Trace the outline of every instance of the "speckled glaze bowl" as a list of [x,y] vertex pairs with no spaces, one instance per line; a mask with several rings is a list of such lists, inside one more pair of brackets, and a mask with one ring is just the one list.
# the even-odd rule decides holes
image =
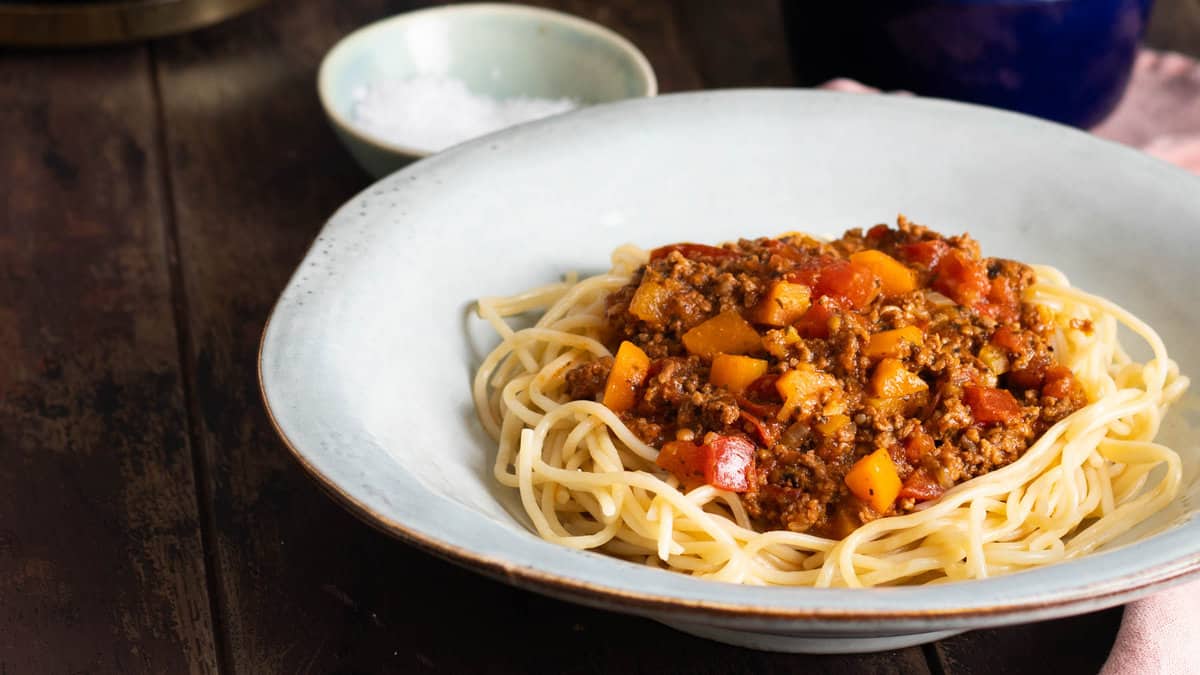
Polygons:
[[[609,29],[569,14],[519,5],[482,3],[445,6],[405,13],[367,25],[339,41],[323,59],[318,76],[318,95],[330,122],[343,144],[366,171],[378,178],[432,153],[394,143],[357,127],[352,117],[353,91],[374,81],[429,75],[447,76],[462,80],[472,92],[501,99],[516,96],[577,100],[586,105],[657,94],[655,73],[644,55],[630,42]],[[428,114],[435,116],[445,112],[432,110]]]
[[798,229],[823,234],[893,219],[898,211],[946,232],[970,231],[990,254],[1059,266],[1079,285],[1132,309],[1159,331],[1184,373],[1200,374],[1200,328],[1193,252],[1200,249],[1200,180],[1154,159],[1070,129],[1014,114],[941,101],[791,90],[696,93],[602,105],[503,132],[431,157],[368,188],[333,215],[282,294],[264,335],[259,372],[266,403],[284,441],[327,490],[361,518],[436,555],[520,587],[607,609],[649,616],[696,635],[762,649],[816,652],[870,651],[913,644],[960,631],[1076,614],[1125,602],[1193,574],[1200,566],[1200,416],[1195,393],[1173,408],[1158,437],[1184,457],[1184,488],[1171,506],[1091,556],[1010,576],[936,586],[860,590],[748,587],[702,580],[547,543],[532,533],[514,490],[497,485],[490,474],[496,448],[478,423],[469,392],[472,374],[496,338],[468,311],[476,296],[510,293],[555,280],[570,269],[589,274],[607,269],[610,250],[627,241],[649,246],[680,240],[711,242]]

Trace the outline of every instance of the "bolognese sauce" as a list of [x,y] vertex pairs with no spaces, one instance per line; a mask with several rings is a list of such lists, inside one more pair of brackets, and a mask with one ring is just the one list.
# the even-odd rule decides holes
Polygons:
[[718,247],[689,243],[659,247],[626,285],[607,298],[607,343],[615,356],[575,366],[566,377],[569,398],[603,401],[645,443],[661,448],[656,462],[688,488],[705,484],[739,493],[748,512],[761,529],[783,529],[839,538],[873,518],[911,511],[957,484],[1015,461],[1046,429],[1087,403],[1081,386],[1054,356],[1052,319],[1044,308],[1021,300],[1035,276],[1031,268],[1015,261],[982,257],[977,242],[965,235],[945,237],[901,217],[896,228],[880,225],[827,242],[800,235],[743,240]]

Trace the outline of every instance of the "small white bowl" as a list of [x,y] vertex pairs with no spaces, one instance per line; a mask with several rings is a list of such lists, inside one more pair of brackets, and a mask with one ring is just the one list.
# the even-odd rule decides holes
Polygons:
[[339,138],[365,170],[378,178],[431,153],[421,149],[399,145],[364,130],[353,118],[354,91],[375,82],[421,76],[444,76],[461,80],[474,93],[502,99],[519,96],[576,100],[585,105],[657,94],[656,77],[646,57],[628,40],[597,24],[559,12],[517,5],[495,4],[464,4],[409,12],[373,23],[345,36],[323,58],[318,77],[318,96]]

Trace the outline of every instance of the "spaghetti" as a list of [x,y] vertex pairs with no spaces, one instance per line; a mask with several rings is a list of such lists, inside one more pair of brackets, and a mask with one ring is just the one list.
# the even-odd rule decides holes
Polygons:
[[[1189,385],[1168,356],[1161,338],[1145,323],[1113,303],[1071,287],[1063,273],[1049,267],[1034,267],[1037,281],[1023,290],[1021,304],[1039,307],[1053,329],[1048,345],[1082,390],[1083,405],[1048,427],[1013,461],[961,482],[928,501],[910,501],[907,512],[892,508],[842,534],[775,526],[765,528],[751,512],[754,504],[733,490],[686,480],[662,468],[660,450],[629,428],[628,418],[597,400],[570,400],[567,377],[574,368],[612,356],[609,298],[641,277],[651,254],[629,245],[614,251],[611,272],[581,280],[575,278],[509,297],[479,299],[477,309],[503,340],[480,365],[472,392],[482,424],[499,445],[494,468],[496,481],[519,490],[522,505],[538,534],[546,540],[579,549],[594,549],[619,557],[716,580],[750,584],[863,587],[979,579],[1086,555],[1172,501],[1182,479],[1178,454],[1153,441],[1166,409]],[[1121,324],[1145,341],[1153,356],[1145,364],[1132,361],[1117,339]],[[515,330],[505,319],[530,312],[542,312],[534,327]]]

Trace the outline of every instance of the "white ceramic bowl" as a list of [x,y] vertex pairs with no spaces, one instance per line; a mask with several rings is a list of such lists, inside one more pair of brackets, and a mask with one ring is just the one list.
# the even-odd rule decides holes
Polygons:
[[496,450],[476,420],[469,392],[471,374],[495,338],[467,312],[474,298],[546,284],[570,269],[590,274],[607,268],[610,250],[626,241],[648,246],[681,240],[709,242],[796,229],[835,234],[848,227],[891,221],[899,211],[946,232],[971,231],[990,254],[1055,264],[1080,285],[1129,307],[1157,328],[1185,373],[1200,374],[1200,318],[1193,251],[1200,250],[1200,180],[1158,161],[1075,130],[1008,113],[941,101],[796,91],[702,92],[600,106],[493,135],[421,162],[363,191],[333,216],[284,291],[265,332],[260,365],[264,398],[285,442],[326,488],[362,518],[435,554],[522,587],[613,610],[647,615],[698,635],[759,648],[821,652],[876,650],[917,643],[963,630],[1050,618],[1107,607],[1141,596],[1200,569],[1197,398],[1193,393],[1172,412],[1158,437],[1185,455],[1185,488],[1176,502],[1102,551],[1078,560],[1004,577],[929,587],[847,590],[747,587],[701,580],[543,542],[527,526],[516,492],[494,484],[489,470]]
[[[576,100],[586,105],[657,94],[656,76],[644,55],[631,42],[601,25],[560,12],[512,4],[479,3],[444,6],[405,13],[369,24],[342,39],[324,57],[318,75],[318,95],[333,128],[351,154],[366,171],[379,178],[431,152],[399,144],[363,129],[353,118],[354,90],[380,81],[420,76],[448,76],[462,81],[472,93],[503,99],[518,96]],[[443,115],[445,111],[429,110],[430,116]]]

